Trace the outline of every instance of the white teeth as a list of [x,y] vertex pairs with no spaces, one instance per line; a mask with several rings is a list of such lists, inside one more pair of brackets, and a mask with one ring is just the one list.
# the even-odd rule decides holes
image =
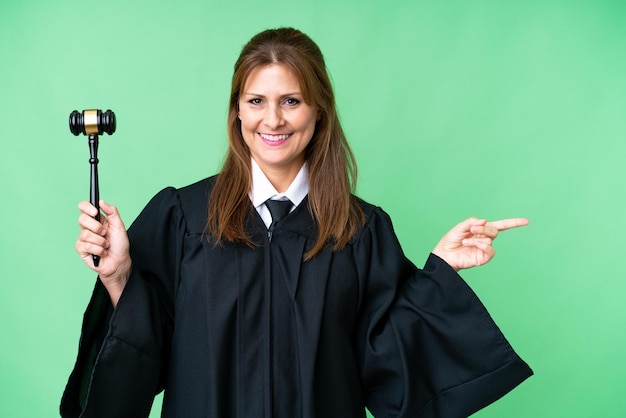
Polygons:
[[289,134],[273,135],[266,134],[260,133],[259,135],[265,140],[274,142],[281,141],[286,139],[290,136]]

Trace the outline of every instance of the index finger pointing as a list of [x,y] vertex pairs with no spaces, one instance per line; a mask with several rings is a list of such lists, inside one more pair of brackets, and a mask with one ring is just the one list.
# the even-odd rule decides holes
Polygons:
[[528,225],[529,223],[528,219],[524,218],[512,218],[508,219],[505,219],[486,223],[487,225],[492,226],[496,228],[500,231],[506,230],[514,228]]

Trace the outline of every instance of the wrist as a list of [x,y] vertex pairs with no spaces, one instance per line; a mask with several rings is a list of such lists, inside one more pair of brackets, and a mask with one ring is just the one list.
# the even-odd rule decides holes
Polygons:
[[453,264],[447,256],[448,253],[444,252],[438,245],[430,252],[434,255],[441,259],[453,269],[457,272],[462,269],[461,268]]
[[100,274],[99,278],[109,294],[114,308],[115,308],[129,278],[132,267],[132,264],[129,259],[127,262],[122,263],[114,273],[107,275]]

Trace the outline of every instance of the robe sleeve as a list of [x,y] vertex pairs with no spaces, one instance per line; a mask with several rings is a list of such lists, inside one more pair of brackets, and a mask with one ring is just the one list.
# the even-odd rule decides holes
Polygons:
[[131,256],[133,265],[131,274],[116,308],[112,308],[108,294],[101,282],[97,281],[91,300],[84,315],[77,360],[69,379],[61,403],[61,416],[86,418],[97,417],[135,418],[148,416],[155,395],[162,390],[167,365],[168,353],[173,326],[173,304],[175,288],[178,279],[185,227],[185,221],[175,189],[169,188],[163,190],[153,198],[128,230]]
[[516,354],[473,291],[449,265],[432,253],[422,271],[416,268],[404,255],[396,237],[389,216],[380,209],[376,209],[355,245],[355,256],[363,288],[357,330],[357,346],[367,407],[375,417],[435,417],[440,418],[465,417],[497,400],[532,374],[527,364]]

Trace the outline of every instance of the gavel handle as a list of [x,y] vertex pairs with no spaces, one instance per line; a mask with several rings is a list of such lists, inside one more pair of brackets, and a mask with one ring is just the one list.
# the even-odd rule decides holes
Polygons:
[[[98,160],[97,156],[98,146],[98,135],[90,135],[89,138],[90,158],[89,162],[91,167],[90,174],[90,202],[97,210],[97,214],[94,218],[98,221],[100,221],[99,193],[98,170]],[[95,267],[99,266],[100,257],[96,255],[92,255],[94,264]]]

